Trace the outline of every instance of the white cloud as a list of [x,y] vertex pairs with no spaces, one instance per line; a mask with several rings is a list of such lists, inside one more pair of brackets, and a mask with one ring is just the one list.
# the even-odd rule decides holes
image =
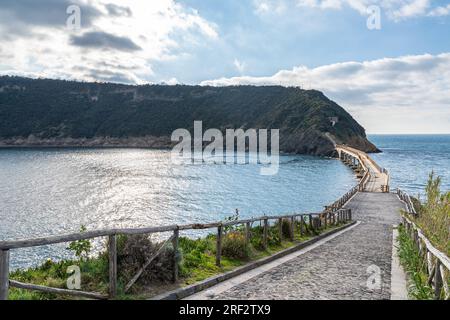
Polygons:
[[[7,0],[8,6],[0,7],[0,36],[2,43],[2,59],[0,59],[0,73],[27,73],[45,77],[73,79],[140,83],[147,82],[152,75],[154,62],[171,60],[183,54],[184,46],[189,47],[201,45],[209,41],[215,41],[218,37],[217,26],[201,17],[197,11],[182,5],[174,0],[160,0],[156,1],[140,0],[70,0],[81,7],[81,31],[70,31],[65,26],[66,14],[64,4],[56,9],[57,0],[46,0],[39,5],[46,6],[52,20],[52,24],[46,23],[44,15],[46,8],[40,8],[40,19],[34,18],[32,11],[24,15],[23,8],[11,0]],[[21,33],[9,38],[10,25],[21,26]],[[86,15],[92,11],[88,21]],[[19,21],[17,17],[24,18]]]
[[[355,10],[362,15],[367,15],[367,8],[370,6],[375,5],[379,6],[382,12],[391,19],[397,21],[415,17],[449,15],[450,7],[440,7],[432,6],[431,0],[294,0],[295,6],[305,8],[314,8],[324,10],[332,9],[333,10],[348,8]],[[269,11],[271,7],[268,4],[267,0],[261,0],[256,2],[260,8],[264,4],[265,11]],[[291,0],[279,0],[276,2],[285,4],[293,2]]]
[[287,3],[283,0],[253,0],[253,4],[255,9],[255,13],[258,15],[274,14],[284,14],[287,8]]
[[450,15],[450,4],[446,5],[448,6],[441,6],[437,7],[429,12],[428,15],[429,16],[434,17],[438,17]]
[[253,77],[247,76],[204,81],[202,85],[224,86],[229,85],[269,85],[300,86],[306,89],[312,88],[323,91],[326,95],[346,108],[371,132],[450,132],[450,52],[437,55],[430,54],[392,58],[386,58],[371,61],[338,63],[314,68],[299,66],[289,70],[282,70],[271,76],[265,77]]
[[233,64],[238,72],[241,74],[243,74],[245,70],[246,66],[245,62],[242,62],[237,59],[234,59]]
[[401,5],[398,9],[393,11],[392,14],[395,20],[427,15],[426,14],[430,5],[430,0],[413,0],[405,3]]

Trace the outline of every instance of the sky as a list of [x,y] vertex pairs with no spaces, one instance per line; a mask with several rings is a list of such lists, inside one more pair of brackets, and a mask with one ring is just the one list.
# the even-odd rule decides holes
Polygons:
[[[303,88],[320,90],[347,110],[371,133],[450,133],[450,1],[435,0],[159,0],[0,0],[0,74],[63,79],[141,84],[149,83],[214,85],[219,86],[240,84],[298,86]],[[79,15],[73,6],[79,9]]]

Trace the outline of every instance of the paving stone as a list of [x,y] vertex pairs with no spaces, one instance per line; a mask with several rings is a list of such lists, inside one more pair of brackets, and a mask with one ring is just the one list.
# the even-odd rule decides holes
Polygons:
[[[226,291],[210,297],[214,299],[307,299],[390,299],[390,284],[392,241],[392,225],[400,222],[399,210],[404,207],[395,194],[369,193],[358,193],[346,207],[352,209],[354,219],[361,221],[359,225],[352,229],[316,248],[287,262],[237,285]],[[379,289],[367,287],[367,282],[371,274],[367,268],[372,265],[379,267],[381,272],[381,285]]]

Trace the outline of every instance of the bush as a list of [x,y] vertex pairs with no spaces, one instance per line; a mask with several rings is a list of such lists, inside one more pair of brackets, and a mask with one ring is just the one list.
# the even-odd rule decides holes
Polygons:
[[292,231],[292,223],[290,219],[282,219],[282,232],[283,238],[288,239],[293,239],[294,235]]
[[212,236],[209,236],[205,238],[194,239],[190,239],[186,237],[179,237],[179,245],[181,252],[181,266],[180,271],[181,275],[188,275],[190,269],[204,266],[211,267],[211,263],[215,264],[212,260],[212,254],[215,249],[214,246]]
[[[158,251],[163,243],[153,242],[151,238],[145,235],[128,235],[126,236],[120,236],[118,243],[118,255],[117,255],[119,275],[125,282],[129,281],[145,263],[149,259]],[[138,281],[141,284],[146,285],[155,281],[164,282],[168,282],[172,280],[173,272],[173,260],[174,250],[170,247],[166,247],[152,262],[145,270]]]
[[441,177],[435,177],[433,172],[429,175],[429,179],[426,188],[426,202],[415,207],[418,208],[419,217],[415,221],[421,228],[431,242],[439,249],[448,255],[450,255],[450,192],[442,193],[440,189],[441,185]]
[[249,259],[249,250],[246,242],[245,235],[241,232],[235,231],[227,233],[224,237],[222,245],[222,254],[227,257],[237,259]]
[[[92,247],[91,241],[89,239],[85,239],[83,240],[79,240],[71,242],[67,248],[69,250],[73,251],[75,255],[79,260],[80,261],[86,261],[90,258],[89,257]],[[86,232],[87,228],[83,225],[80,229],[80,233]]]

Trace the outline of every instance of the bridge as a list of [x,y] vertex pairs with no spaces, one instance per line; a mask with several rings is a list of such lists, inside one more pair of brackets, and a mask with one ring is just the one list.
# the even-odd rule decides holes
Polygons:
[[389,192],[389,174],[387,170],[381,167],[365,153],[361,151],[351,147],[343,145],[336,145],[335,147],[339,157],[342,161],[348,165],[362,178],[364,173],[367,173],[366,178],[368,180],[363,191],[372,192]]
[[407,299],[405,275],[399,266],[395,252],[394,240],[396,233],[394,226],[401,222],[400,211],[405,205],[396,194],[389,192],[389,172],[381,167],[364,152],[345,145],[335,145],[339,159],[353,170],[360,180],[357,192],[343,203],[339,201],[330,206],[326,206],[326,210],[337,208],[351,209],[353,219],[358,220],[356,224],[311,246],[273,263],[255,269],[186,298],[187,299]]

